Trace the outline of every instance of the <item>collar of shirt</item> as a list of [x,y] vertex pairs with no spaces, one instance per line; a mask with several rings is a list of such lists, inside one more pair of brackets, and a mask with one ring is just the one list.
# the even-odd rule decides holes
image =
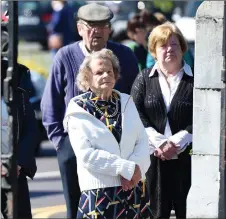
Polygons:
[[[183,72],[189,76],[192,76],[193,78],[193,74],[190,66],[184,61],[183,60],[184,65],[183,66],[180,70],[176,75],[180,74],[178,73],[182,74],[182,72]],[[151,71],[149,75],[149,77],[152,77],[154,74],[157,69],[157,71],[160,75],[161,73],[161,71],[159,67],[158,62],[156,62]]]
[[[85,57],[86,56],[87,56],[91,54],[86,48],[84,42],[81,40],[79,43],[79,47],[80,47]],[[105,47],[103,48],[106,48],[106,44]]]

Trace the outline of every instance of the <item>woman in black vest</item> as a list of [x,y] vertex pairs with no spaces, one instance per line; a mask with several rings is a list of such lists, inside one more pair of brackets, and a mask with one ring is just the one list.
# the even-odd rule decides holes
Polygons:
[[147,180],[147,185],[150,196],[150,203],[153,218],[169,218],[173,205],[175,212],[177,218],[186,218],[186,200],[191,184],[191,159],[190,155],[192,139],[192,120],[193,98],[193,75],[190,67],[182,58],[187,48],[186,42],[181,32],[174,24],[168,22],[153,29],[149,37],[149,49],[152,55],[156,60],[156,64],[150,69],[145,69],[139,73],[132,87],[132,95],[143,123],[149,136],[149,145],[156,151],[151,156],[151,166],[146,174]]

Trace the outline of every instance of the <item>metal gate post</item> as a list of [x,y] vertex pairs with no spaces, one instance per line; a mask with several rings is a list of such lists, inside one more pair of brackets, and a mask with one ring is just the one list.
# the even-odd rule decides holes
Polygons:
[[17,127],[16,122],[16,111],[15,104],[14,91],[16,87],[18,79],[17,68],[17,60],[18,48],[17,50],[18,42],[18,1],[8,1],[9,6],[8,11],[9,17],[9,21],[5,24],[8,29],[9,39],[9,47],[8,54],[5,55],[8,57],[8,64],[7,75],[4,81],[4,99],[7,105],[8,112],[9,116],[8,120],[9,136],[9,154],[2,155],[2,162],[4,167],[6,167],[7,173],[3,180],[2,188],[7,190],[8,198],[8,218],[17,218],[17,147],[18,149],[16,131]]

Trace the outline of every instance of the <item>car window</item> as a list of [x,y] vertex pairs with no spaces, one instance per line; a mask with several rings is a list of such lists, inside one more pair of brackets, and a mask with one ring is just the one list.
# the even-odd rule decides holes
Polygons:
[[18,5],[19,10],[37,10],[38,7],[37,2],[19,2],[19,7]]
[[27,2],[23,1],[25,2],[18,2],[18,14],[21,15],[25,15],[26,17],[26,13],[28,13],[33,12],[33,13],[38,11],[38,6],[37,2],[31,1]]

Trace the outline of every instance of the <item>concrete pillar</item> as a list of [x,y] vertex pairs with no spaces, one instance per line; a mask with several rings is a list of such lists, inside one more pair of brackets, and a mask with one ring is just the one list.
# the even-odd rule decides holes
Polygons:
[[222,90],[225,86],[221,79],[221,71],[223,67],[222,47],[223,43],[223,25],[224,3],[223,1],[206,1],[202,3],[197,11],[196,18],[196,36],[195,59],[195,79],[194,88],[193,131],[193,144],[192,167],[192,186],[187,199],[187,218],[218,218],[218,214],[220,178],[219,166],[220,152],[221,116],[222,94]]

